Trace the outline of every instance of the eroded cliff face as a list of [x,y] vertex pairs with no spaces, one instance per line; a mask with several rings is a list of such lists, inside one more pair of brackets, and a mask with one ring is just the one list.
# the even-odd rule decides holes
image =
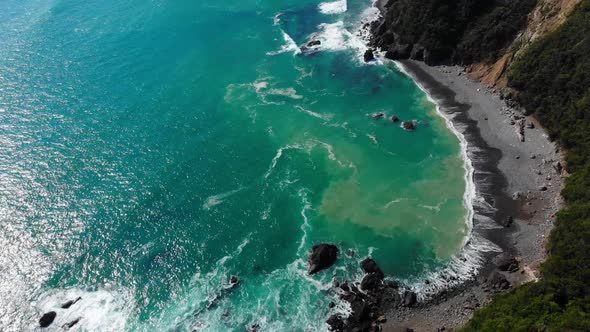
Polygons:
[[581,0],[538,0],[538,3],[528,17],[526,28],[517,36],[510,46],[498,60],[492,63],[481,62],[470,65],[468,68],[470,78],[479,80],[483,83],[491,87],[503,88],[507,86],[507,71],[514,58],[519,56],[531,43],[540,37],[555,30],[563,24]]

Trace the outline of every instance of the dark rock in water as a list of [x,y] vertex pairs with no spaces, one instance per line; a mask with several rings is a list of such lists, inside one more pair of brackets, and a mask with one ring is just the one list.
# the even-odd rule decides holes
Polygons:
[[330,302],[328,306],[331,310],[333,308],[337,305],[333,302]]
[[507,253],[501,253],[492,260],[493,262],[497,267],[500,271],[505,271],[514,272],[518,270],[519,268],[519,263],[516,259],[516,258],[511,255]]
[[60,307],[63,309],[67,309],[71,307],[72,305],[76,303],[80,300],[81,300],[81,297],[79,297],[74,300],[70,300],[65,303]]
[[510,288],[510,284],[509,282],[504,275],[497,271],[494,271],[488,278],[488,282],[487,280],[488,285],[497,290],[504,290]]
[[308,48],[309,47],[312,47],[321,45],[321,41],[319,40],[313,40],[307,43]]
[[364,54],[364,61],[367,62],[374,60],[375,60],[374,54],[372,49],[368,49]]
[[259,331],[260,327],[260,325],[258,324],[254,324],[252,325],[247,328],[247,332],[255,332]]
[[403,305],[409,307],[410,307],[417,303],[417,294],[411,291],[407,291],[404,293],[403,300]]
[[46,313],[40,318],[39,323],[40,327],[44,328],[50,326],[53,322],[55,319],[57,315],[57,313],[53,311],[51,311]]
[[378,288],[382,283],[383,277],[379,275],[376,273],[370,273],[365,275],[361,282],[361,289],[366,291],[367,290],[374,290]]
[[402,128],[408,131],[412,131],[416,129],[416,125],[414,121],[404,121],[406,122],[402,122]]
[[400,119],[396,116],[392,116],[391,119],[392,122],[396,123],[400,121]]
[[335,314],[330,316],[326,322],[329,326],[331,331],[341,331],[344,329],[345,325],[344,321],[340,315]]
[[376,274],[381,280],[384,278],[384,274],[377,264],[374,260],[370,258],[365,258],[361,263],[361,267],[364,272],[368,274]]
[[239,280],[237,276],[232,275],[230,278],[230,283],[233,284],[238,284],[239,282]]
[[340,289],[341,289],[346,292],[350,292],[350,288],[347,282],[345,282],[340,285]]
[[373,119],[378,120],[382,119],[385,115],[383,112],[378,112],[380,113],[377,113],[373,115]]
[[63,327],[68,329],[71,328],[77,324],[81,319],[82,318],[78,318],[68,323],[64,324],[64,326]]
[[331,244],[317,244],[319,245],[314,245],[308,258],[309,268],[308,270],[309,274],[313,274],[317,273],[322,270],[330,267],[336,262],[339,251],[335,245]]

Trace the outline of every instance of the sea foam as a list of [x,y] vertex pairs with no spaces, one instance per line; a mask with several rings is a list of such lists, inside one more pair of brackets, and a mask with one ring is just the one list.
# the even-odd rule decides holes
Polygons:
[[321,3],[318,7],[319,11],[324,14],[339,14],[343,13],[347,11],[347,0],[340,0],[338,1]]

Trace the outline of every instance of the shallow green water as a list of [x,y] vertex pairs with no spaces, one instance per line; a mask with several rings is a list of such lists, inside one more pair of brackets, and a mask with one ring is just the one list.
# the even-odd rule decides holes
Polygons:
[[[370,15],[370,1],[348,0],[347,9],[323,14],[317,1],[231,1],[227,2],[175,0],[27,1],[6,0],[0,4],[0,241],[0,304],[0,324],[6,331],[34,328],[40,312],[52,310],[71,297],[82,296],[82,300],[69,310],[58,309],[57,327],[80,316],[79,330],[174,330],[239,331],[256,323],[265,331],[322,330],[329,313],[327,304],[334,299],[329,290],[333,274],[339,279],[359,277],[358,261],[370,253],[388,274],[410,283],[441,267],[460,249],[468,230],[463,199],[465,176],[459,141],[413,82],[390,66],[362,63],[363,42],[353,34]],[[313,278],[306,275],[306,253],[316,242],[334,242],[357,253],[353,258],[343,253],[336,267]],[[376,111],[419,122],[418,131],[408,133],[389,120],[372,120]],[[299,55],[290,40],[299,45],[311,38],[323,41],[319,53]],[[223,291],[231,275],[239,276],[242,284],[233,291]],[[322,10],[343,8],[334,3]]]

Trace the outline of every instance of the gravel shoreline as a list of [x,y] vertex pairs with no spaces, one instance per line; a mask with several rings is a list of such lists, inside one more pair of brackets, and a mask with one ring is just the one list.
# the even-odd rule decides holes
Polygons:
[[[485,305],[499,289],[490,286],[489,276],[500,273],[514,286],[537,279],[539,265],[546,258],[545,243],[553,226],[555,214],[562,205],[560,194],[562,179],[555,166],[561,159],[560,153],[534,118],[522,116],[518,111],[507,107],[499,94],[468,78],[463,68],[458,66],[442,66],[430,67],[420,62],[408,60],[399,62],[408,74],[427,91],[466,139],[468,143],[468,154],[475,168],[474,181],[479,199],[474,206],[474,234],[490,241],[518,260],[520,268],[513,272],[500,272],[491,259],[499,253],[485,253],[486,262],[476,279],[439,294],[428,302],[419,304],[414,307],[393,310],[386,314],[387,321],[383,326],[383,331],[405,331],[409,328],[415,331],[437,331],[444,328],[446,332],[459,328],[469,320],[475,309]],[[519,133],[524,125],[524,141]]]

